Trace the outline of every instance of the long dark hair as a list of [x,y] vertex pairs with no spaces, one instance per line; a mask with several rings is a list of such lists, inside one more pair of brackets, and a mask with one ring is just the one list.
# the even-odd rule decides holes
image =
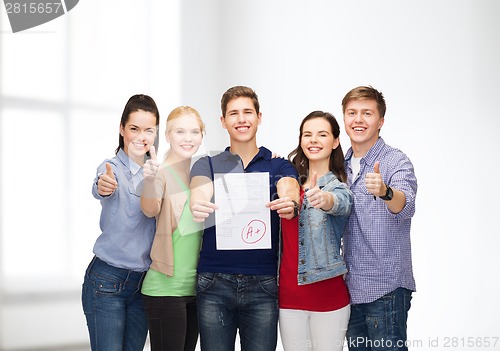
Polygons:
[[[334,116],[328,112],[318,111],[313,111],[302,120],[299,130],[299,140],[297,148],[292,151],[288,156],[288,158],[295,167],[299,175],[299,181],[301,185],[307,180],[309,168],[309,160],[305,155],[301,147],[301,140],[303,132],[304,123],[315,118],[322,118],[329,122],[331,126],[332,134],[336,140],[340,134],[340,128],[338,123]],[[345,182],[347,181],[344,160],[344,154],[339,142],[339,146],[331,151],[329,162],[329,169],[340,181]]]
[[[158,150],[159,138],[158,136],[160,119],[159,112],[157,106],[155,102],[150,96],[142,94],[137,94],[130,97],[125,106],[122,114],[121,121],[121,125],[124,129],[128,121],[131,113],[141,110],[154,114],[156,118],[156,124],[157,128],[156,133],[154,144],[156,150]],[[116,155],[120,149],[124,149],[124,139],[120,132],[119,135],[119,145],[115,151]],[[149,150],[146,154],[147,157],[150,157]]]

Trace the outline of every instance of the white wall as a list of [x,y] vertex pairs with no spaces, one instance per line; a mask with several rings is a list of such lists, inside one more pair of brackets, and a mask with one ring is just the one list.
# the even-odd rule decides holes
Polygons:
[[[71,153],[59,160],[56,155],[49,162],[63,162],[62,168],[80,174],[78,181],[69,182],[73,196],[69,222],[62,226],[79,234],[67,243],[76,257],[71,270],[55,273],[73,278],[68,299],[77,342],[86,338],[78,305],[79,280],[97,233],[98,203],[91,199],[89,185],[98,164],[114,150],[119,114],[128,96],[138,91],[147,91],[158,101],[164,121],[169,110],[180,103],[197,107],[209,126],[204,146],[208,150],[219,150],[227,145],[227,138],[218,121],[221,95],[231,85],[241,84],[253,87],[259,95],[264,119],[259,132],[259,143],[285,156],[296,146],[300,120],[314,109],[330,110],[341,121],[341,98],[354,86],[370,84],[384,92],[388,107],[382,134],[387,143],[402,149],[413,161],[419,183],[417,206],[412,232],[414,267],[417,284],[409,320],[409,338],[416,350],[444,349],[446,340],[456,350],[500,350],[500,342],[487,348],[478,344],[488,337],[500,337],[496,319],[500,309],[496,303],[497,250],[499,229],[494,221],[500,207],[495,200],[500,194],[495,182],[496,161],[499,148],[496,139],[499,111],[496,105],[500,91],[500,24],[497,20],[500,4],[496,0],[388,1],[343,1],[185,0],[176,2],[156,0],[144,2],[145,10],[133,1],[108,1],[106,7],[96,0],[81,1],[66,17],[53,21],[59,23],[51,36],[40,27],[29,34],[8,34],[5,13],[1,15],[0,55],[2,106],[28,91],[35,95],[47,89],[46,84],[12,87],[14,79],[4,80],[10,70],[22,71],[23,51],[5,51],[11,44],[29,51],[30,40],[53,40],[57,46],[72,46],[61,79],[71,74],[69,102],[78,101],[82,106],[97,105],[94,109],[80,111],[77,125],[72,124],[72,137],[80,144],[93,146],[79,151],[78,162],[73,162]],[[0,265],[4,302],[0,291],[0,313],[22,316],[23,300],[15,299],[16,291],[5,294],[9,268],[23,263],[4,260]],[[12,153],[27,155],[32,150],[1,142],[1,185],[11,187]],[[22,328],[20,324],[14,344],[25,338],[39,338],[41,347],[51,330]],[[23,253],[12,254],[20,247],[10,245],[12,234],[2,226],[0,251],[14,260]],[[7,334],[12,335],[11,318],[1,318],[0,323],[0,349],[18,345],[4,343]],[[73,224],[80,201],[89,209],[77,229]],[[11,133],[3,129],[9,119],[5,109],[0,112],[3,137]],[[45,185],[32,176],[29,180],[34,194]],[[62,88],[48,97],[40,96],[39,100],[46,101],[68,93]],[[52,260],[51,244],[37,246],[47,251],[46,260]],[[41,135],[52,135],[43,123],[37,127]],[[7,204],[3,198],[0,217],[4,222]],[[350,144],[343,132],[342,144],[345,151]],[[52,225],[40,226],[40,232],[50,231]],[[72,234],[61,232],[58,240]],[[40,325],[57,321],[42,319]]]

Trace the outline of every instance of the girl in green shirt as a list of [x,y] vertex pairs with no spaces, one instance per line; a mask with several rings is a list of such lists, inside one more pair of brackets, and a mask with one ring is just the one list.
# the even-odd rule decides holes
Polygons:
[[205,128],[198,112],[193,107],[181,106],[173,110],[167,118],[166,139],[170,146],[163,163],[150,163],[144,170],[145,179],[143,192],[141,198],[141,208],[148,217],[156,217],[156,231],[151,252],[152,263],[147,273],[142,286],[143,301],[147,313],[151,347],[151,351],[184,351],[195,350],[198,337],[198,325],[196,309],[196,271],[201,243],[202,225],[194,222],[189,207],[189,176],[192,156],[196,153],[201,144]]

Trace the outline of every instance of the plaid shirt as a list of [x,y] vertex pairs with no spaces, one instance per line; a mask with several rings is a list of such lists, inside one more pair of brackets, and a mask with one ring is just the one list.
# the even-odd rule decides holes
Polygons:
[[[412,267],[410,233],[411,219],[415,211],[415,201],[417,189],[417,183],[412,163],[404,153],[397,149],[385,144],[381,137],[360,161],[360,170],[358,176],[353,180],[351,161],[353,154],[351,147],[346,154],[346,169],[348,177],[348,184],[354,195],[354,203],[344,237],[344,253],[348,271],[346,278],[352,304],[369,303],[400,287],[415,291],[415,283]],[[402,191],[406,197],[406,203],[401,212],[394,214],[389,211],[383,200],[376,198],[366,189],[364,180],[366,173],[373,172],[375,161],[380,161],[380,171],[384,182],[394,189]]]

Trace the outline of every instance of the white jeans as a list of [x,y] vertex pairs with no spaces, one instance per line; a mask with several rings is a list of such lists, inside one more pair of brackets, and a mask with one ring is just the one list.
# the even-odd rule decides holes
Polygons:
[[279,309],[279,328],[283,347],[285,351],[342,351],[350,315],[350,304],[345,307],[336,311],[326,312],[314,312],[301,310],[287,309]]

